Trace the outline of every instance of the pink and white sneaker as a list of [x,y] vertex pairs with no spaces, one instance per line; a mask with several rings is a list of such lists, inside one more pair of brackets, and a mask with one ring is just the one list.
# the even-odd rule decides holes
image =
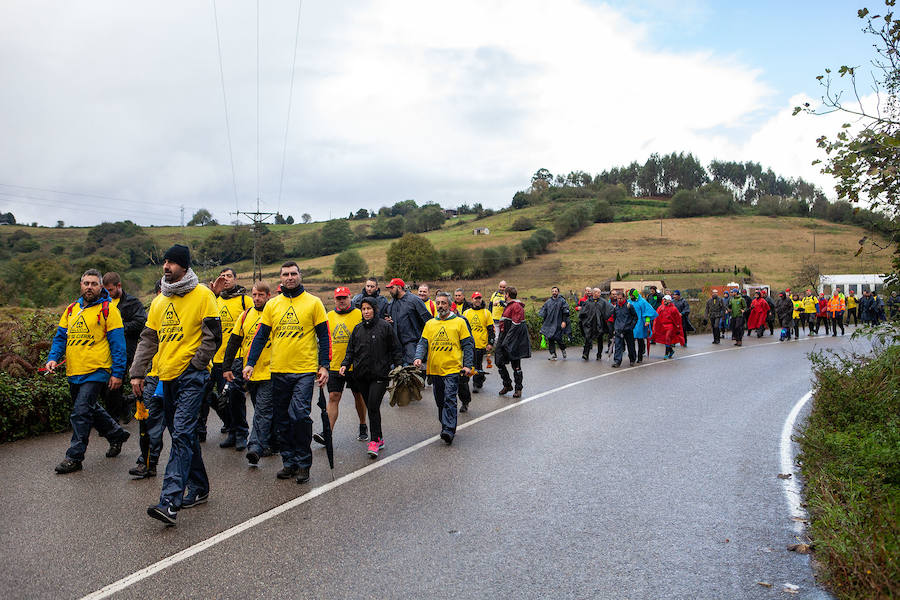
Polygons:
[[379,452],[384,446],[384,442],[383,438],[379,438],[376,440],[370,441],[367,448],[368,455],[372,458],[377,458]]

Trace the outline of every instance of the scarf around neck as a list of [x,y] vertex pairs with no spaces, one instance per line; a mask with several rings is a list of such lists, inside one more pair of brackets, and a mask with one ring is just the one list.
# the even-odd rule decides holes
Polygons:
[[164,276],[161,281],[161,291],[164,296],[169,297],[174,295],[183,296],[193,290],[198,284],[198,278],[192,269],[188,268],[184,276],[179,281],[172,283],[167,283]]

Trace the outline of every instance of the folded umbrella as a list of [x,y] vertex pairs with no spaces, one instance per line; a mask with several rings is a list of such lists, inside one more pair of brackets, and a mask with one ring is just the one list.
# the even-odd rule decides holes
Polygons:
[[329,418],[327,412],[326,400],[323,387],[319,386],[319,395],[317,405],[321,409],[322,427],[322,436],[325,443],[325,447],[331,471],[332,480],[334,480],[334,459],[333,436]]

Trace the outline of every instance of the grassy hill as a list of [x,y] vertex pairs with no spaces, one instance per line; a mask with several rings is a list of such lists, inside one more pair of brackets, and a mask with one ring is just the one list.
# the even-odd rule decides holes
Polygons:
[[[823,273],[862,272],[886,272],[890,267],[890,251],[854,255],[861,237],[872,234],[858,227],[799,217],[726,216],[683,219],[663,219],[661,236],[659,219],[593,224],[567,239],[551,245],[550,251],[486,280],[435,282],[439,287],[492,290],[501,277],[518,286],[523,297],[545,297],[551,285],[559,285],[564,291],[577,290],[621,274],[624,278],[664,279],[670,287],[700,288],[706,285],[721,285],[734,278],[731,273],[675,273],[660,275],[628,275],[638,270],[691,270],[728,267],[748,267],[755,280],[777,286],[797,284],[796,274],[806,264],[817,265]],[[472,215],[448,220],[441,229],[424,234],[439,250],[457,246],[473,249],[516,244],[531,235],[532,231],[511,231],[511,223],[520,216],[530,217],[538,227],[550,227],[560,207],[550,204],[511,210],[475,221]],[[35,228],[8,225],[0,230],[4,239],[17,229],[28,231],[41,247],[29,255],[54,256],[84,242],[87,228]],[[144,229],[162,249],[178,242],[196,248],[206,237],[229,226],[200,227],[149,227]],[[320,269],[321,273],[307,279],[308,286],[317,293],[335,286],[330,273],[335,255],[297,260],[304,269]],[[353,245],[366,259],[371,273],[384,276],[386,250],[394,240],[367,240]],[[658,216],[666,202],[654,199],[637,199],[617,209],[617,219],[646,219]],[[128,289],[146,294],[161,269],[150,265],[124,274]],[[281,236],[289,253],[301,235],[322,227],[322,223],[273,225],[269,228]],[[280,261],[262,267],[265,279],[276,280]],[[245,281],[252,268],[250,260],[232,264]],[[196,267],[201,279],[214,277],[219,267]],[[474,226],[491,228],[490,236],[473,236]],[[27,255],[13,255],[0,262],[3,267]],[[353,227],[367,221],[352,221]]]

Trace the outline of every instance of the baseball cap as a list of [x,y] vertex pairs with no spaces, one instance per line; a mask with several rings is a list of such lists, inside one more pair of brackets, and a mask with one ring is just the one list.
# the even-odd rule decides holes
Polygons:
[[340,287],[335,289],[334,294],[334,298],[343,297],[347,297],[351,296],[350,291],[347,287]]
[[399,278],[395,278],[391,279],[387,287],[400,286],[398,287],[405,288],[405,284],[403,280]]
[[474,291],[471,297],[473,299],[482,297],[482,295],[481,293],[476,291],[475,293]]

